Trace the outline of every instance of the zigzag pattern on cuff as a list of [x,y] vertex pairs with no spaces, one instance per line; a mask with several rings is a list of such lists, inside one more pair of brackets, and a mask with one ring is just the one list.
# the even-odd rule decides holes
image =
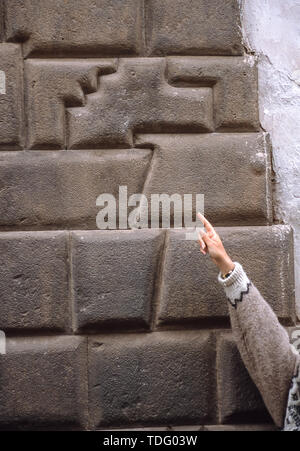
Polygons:
[[248,293],[251,285],[251,281],[250,281],[241,264],[237,262],[234,262],[235,266],[234,270],[231,274],[227,279],[223,279],[221,273],[219,273],[218,278],[219,283],[223,286],[227,297],[231,305],[235,308],[237,308],[237,304],[243,300],[243,296]]

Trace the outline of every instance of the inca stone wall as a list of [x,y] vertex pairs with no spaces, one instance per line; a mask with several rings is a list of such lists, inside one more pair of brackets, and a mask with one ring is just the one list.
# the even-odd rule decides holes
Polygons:
[[240,261],[272,306],[285,326],[293,326],[296,320],[293,286],[293,238],[290,226],[273,225],[272,206],[272,173],[269,141],[260,127],[258,115],[257,70],[254,59],[243,52],[237,0],[1,0],[0,89],[0,263],[0,327],[7,335],[7,354],[0,356],[0,428],[62,429],[141,428],[157,427],[179,429],[182,425],[207,430],[239,429],[242,423],[249,428],[273,428],[259,395],[242,363],[231,335],[225,296],[217,284],[215,266],[198,252],[198,243],[185,240],[185,231],[157,229],[102,231],[96,228],[97,198],[102,192],[117,195],[120,184],[128,186],[128,193],[205,194],[205,214],[216,225],[232,257]]

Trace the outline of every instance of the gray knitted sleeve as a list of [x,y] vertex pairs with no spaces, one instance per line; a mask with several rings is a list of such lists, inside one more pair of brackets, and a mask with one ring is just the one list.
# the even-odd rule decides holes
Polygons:
[[290,407],[292,395],[291,390],[297,391],[294,384],[291,389],[291,385],[298,373],[300,356],[294,347],[290,344],[289,337],[286,331],[280,324],[274,312],[247,276],[241,265],[235,261],[235,269],[227,279],[223,280],[220,273],[217,280],[223,285],[229,304],[230,318],[234,336],[243,361],[251,377],[258,388],[269,411],[276,425],[280,427],[286,426],[289,411],[288,402]]

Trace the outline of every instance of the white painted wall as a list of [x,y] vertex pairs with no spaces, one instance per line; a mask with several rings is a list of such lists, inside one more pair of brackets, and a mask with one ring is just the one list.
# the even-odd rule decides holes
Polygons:
[[295,234],[295,259],[296,297],[299,320],[300,318],[300,0],[240,0],[242,14],[242,26],[245,46],[258,55],[259,83],[260,118],[262,126],[271,136],[273,151],[273,164],[276,175],[275,194],[275,215],[276,219],[293,225]]

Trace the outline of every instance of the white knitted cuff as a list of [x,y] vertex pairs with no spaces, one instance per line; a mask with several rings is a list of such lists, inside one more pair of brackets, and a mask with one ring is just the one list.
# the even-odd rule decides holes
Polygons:
[[233,307],[237,308],[237,303],[242,301],[243,295],[248,293],[251,283],[244,270],[242,266],[238,262],[234,262],[235,266],[234,270],[228,278],[224,279],[221,277],[221,273],[219,273],[218,278],[219,283],[224,287],[226,295],[229,301]]

